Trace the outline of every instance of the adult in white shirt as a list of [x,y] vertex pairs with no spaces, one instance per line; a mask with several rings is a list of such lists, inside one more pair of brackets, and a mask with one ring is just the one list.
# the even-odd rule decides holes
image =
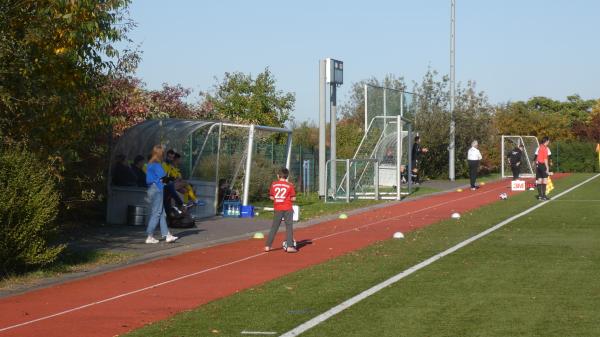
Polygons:
[[467,161],[468,159],[469,173],[471,190],[475,190],[479,188],[479,186],[475,184],[477,177],[478,170],[479,166],[482,156],[478,148],[478,144],[477,140],[474,140],[471,145],[471,148],[468,150]]

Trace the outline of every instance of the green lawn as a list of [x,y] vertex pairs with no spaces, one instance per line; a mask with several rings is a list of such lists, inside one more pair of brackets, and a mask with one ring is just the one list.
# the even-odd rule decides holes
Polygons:
[[[587,200],[599,200],[600,177],[593,181],[521,218],[484,238],[438,261],[336,316],[301,336],[600,336],[600,248],[600,202]],[[487,206],[466,214],[458,221],[445,221],[407,234],[405,240],[388,240],[231,296],[133,332],[129,336],[240,336],[241,331],[272,331],[283,333],[370,287],[452,246],[537,203],[532,192],[525,192],[506,201]],[[574,175],[556,181],[553,195],[591,176]]]

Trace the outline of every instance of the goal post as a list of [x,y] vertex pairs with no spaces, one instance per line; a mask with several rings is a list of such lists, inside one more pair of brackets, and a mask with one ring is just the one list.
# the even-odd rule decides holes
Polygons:
[[538,148],[539,144],[537,137],[533,136],[511,135],[501,135],[501,170],[502,178],[512,177],[512,172],[510,164],[508,160],[508,156],[511,150],[520,145],[524,146],[522,155],[520,177],[529,178],[535,177],[535,167],[533,162],[535,154],[535,150]]

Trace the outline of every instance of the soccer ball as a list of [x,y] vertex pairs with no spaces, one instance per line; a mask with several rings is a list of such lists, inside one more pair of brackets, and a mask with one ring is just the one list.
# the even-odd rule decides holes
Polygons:
[[[287,242],[285,239],[282,243],[282,247],[285,251],[288,247]],[[293,244],[294,248],[297,248],[297,243],[294,239]]]
[[500,199],[503,200],[507,200],[508,198],[508,197],[507,193],[501,193],[499,196]]

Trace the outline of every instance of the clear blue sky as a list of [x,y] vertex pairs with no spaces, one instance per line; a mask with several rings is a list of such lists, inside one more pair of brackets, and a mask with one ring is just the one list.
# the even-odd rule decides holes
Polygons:
[[[338,93],[339,103],[346,101],[351,83],[374,76],[381,78],[387,73],[404,76],[408,83],[420,81],[429,66],[443,74],[449,71],[450,0],[389,1],[309,0],[296,1],[272,0],[258,1],[134,0],[130,9],[131,17],[139,25],[129,36],[142,46],[143,58],[137,74],[152,89],[159,88],[163,82],[190,87],[196,92],[210,89],[225,72],[239,71],[256,75],[268,66],[277,80],[279,89],[296,93],[295,120],[318,120],[318,59],[329,57],[344,60],[344,84]],[[458,82],[476,81],[478,89],[486,92],[492,103],[521,100],[541,95],[559,99],[578,92],[583,98],[600,98],[600,49],[598,20],[600,0],[496,0],[457,0],[456,78]]]

